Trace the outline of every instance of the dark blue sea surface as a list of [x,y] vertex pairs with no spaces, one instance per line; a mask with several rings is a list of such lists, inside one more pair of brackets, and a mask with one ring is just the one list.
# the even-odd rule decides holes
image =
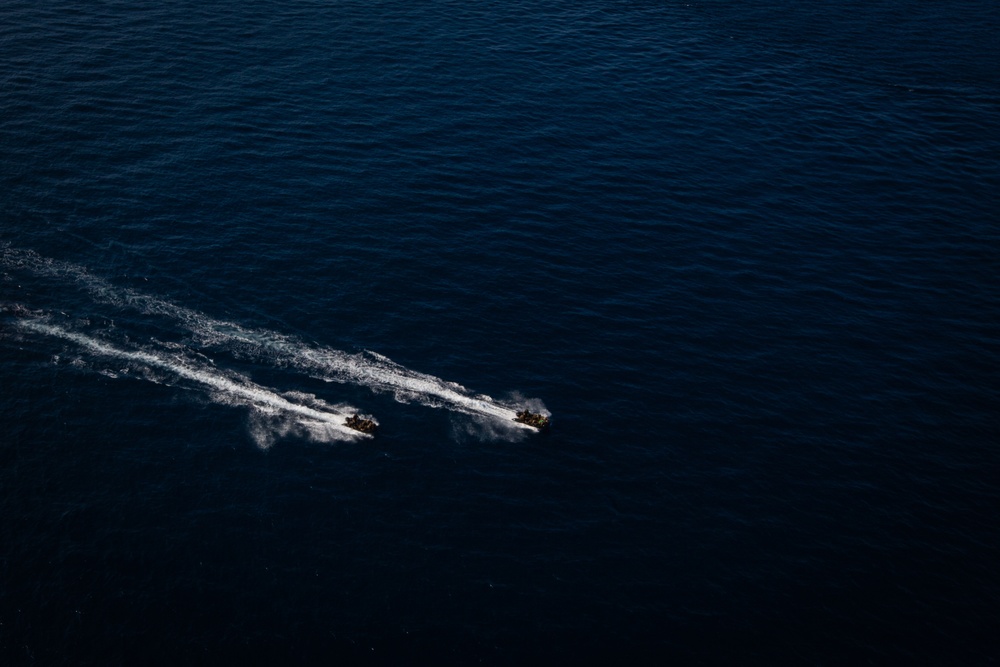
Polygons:
[[[6,0],[0,7],[0,657],[2,665],[269,664],[995,664],[1000,658],[1000,64],[1000,3],[984,0],[945,3],[631,0],[127,2]],[[523,407],[551,416],[548,433],[512,421]],[[374,438],[342,425],[355,411],[380,423]]]

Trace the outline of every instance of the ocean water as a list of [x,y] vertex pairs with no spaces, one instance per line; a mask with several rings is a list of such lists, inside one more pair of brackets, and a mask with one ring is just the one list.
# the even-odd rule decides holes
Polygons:
[[[1000,450],[1000,4],[979,0],[948,3],[628,0],[128,2],[7,0],[0,10],[0,663],[7,665],[260,664],[995,664],[1000,656]],[[552,417],[545,434],[512,421],[524,406]],[[343,427],[353,412],[380,422],[374,438]]]

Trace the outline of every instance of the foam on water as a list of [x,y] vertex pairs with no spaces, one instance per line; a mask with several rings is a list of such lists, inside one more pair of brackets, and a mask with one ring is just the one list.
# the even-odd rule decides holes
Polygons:
[[350,353],[332,348],[307,344],[296,337],[269,330],[245,327],[237,323],[215,319],[203,313],[130,288],[119,288],[102,278],[93,275],[84,267],[44,257],[33,251],[6,247],[0,248],[0,265],[10,268],[26,269],[39,275],[72,280],[101,302],[138,311],[143,314],[167,317],[186,329],[194,338],[193,345],[218,350],[252,361],[294,370],[324,381],[358,385],[376,392],[391,393],[399,402],[414,402],[428,407],[443,408],[474,417],[500,421],[508,430],[535,429],[513,421],[519,408],[528,407],[534,412],[550,415],[541,400],[518,397],[508,405],[487,395],[474,393],[459,384],[409,369],[376,352]]
[[[271,434],[285,435],[292,433],[320,442],[372,438],[367,434],[361,433],[344,425],[345,418],[357,411],[349,406],[330,405],[313,396],[297,392],[284,395],[259,385],[233,371],[223,371],[176,354],[170,356],[150,350],[126,350],[89,336],[41,320],[22,319],[17,322],[21,328],[70,341],[96,355],[138,365],[140,372],[159,368],[177,377],[191,381],[206,388],[212,399],[218,403],[251,407],[255,414],[252,432],[259,445],[268,446],[273,440]],[[108,370],[107,375],[114,377],[118,374]],[[261,428],[266,423],[270,428]]]
[[[186,308],[178,308],[172,304],[143,296],[131,301],[132,305],[150,307],[152,312],[174,315],[195,336],[198,343],[211,348],[235,350],[242,356],[294,369],[325,381],[359,385],[374,391],[390,393],[400,402],[415,402],[428,407],[443,408],[473,416],[484,416],[512,422],[516,415],[516,406],[502,404],[488,395],[475,394],[459,384],[407,368],[380,354],[370,351],[353,354],[327,347],[310,345],[294,337],[268,330],[245,328],[235,323],[217,320]],[[535,403],[538,409],[544,411],[544,407],[536,398]]]

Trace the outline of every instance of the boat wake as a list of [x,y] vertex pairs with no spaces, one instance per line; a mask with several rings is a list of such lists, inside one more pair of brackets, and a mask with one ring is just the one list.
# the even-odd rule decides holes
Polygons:
[[[252,382],[249,378],[235,372],[217,369],[208,362],[190,358],[181,351],[171,354],[151,349],[127,350],[92,337],[37,319],[20,319],[17,323],[20,328],[68,340],[96,356],[113,360],[130,366],[118,373],[143,376],[154,381],[176,386],[185,381],[201,386],[216,403],[250,407],[255,415],[254,437],[259,445],[266,448],[273,443],[275,434],[281,436],[293,434],[315,441],[355,440],[372,437],[344,425],[347,418],[357,412],[352,406],[333,406],[313,396],[299,392],[290,392],[283,395]],[[153,370],[164,371],[165,375],[150,375]],[[266,423],[269,428],[261,428]]]
[[186,332],[187,358],[143,350],[131,350],[37,319],[25,319],[21,327],[68,340],[94,353],[168,371],[189,382],[194,382],[234,402],[253,407],[257,415],[293,415],[301,432],[313,439],[355,438],[366,435],[343,426],[344,411],[323,404],[319,408],[253,383],[247,378],[192,359],[199,351],[227,354],[236,359],[267,367],[294,371],[322,381],[361,386],[374,392],[391,394],[397,401],[444,409],[472,417],[479,431],[516,439],[534,427],[515,421],[520,408],[530,403],[533,411],[548,415],[540,401],[517,398],[509,402],[502,402],[431,375],[411,370],[378,353],[369,351],[354,353],[307,343],[294,336],[217,319],[197,311],[133,289],[118,287],[80,266],[40,256],[33,251],[0,246],[0,266],[10,271],[24,271],[81,287],[94,301],[146,315],[165,318]]

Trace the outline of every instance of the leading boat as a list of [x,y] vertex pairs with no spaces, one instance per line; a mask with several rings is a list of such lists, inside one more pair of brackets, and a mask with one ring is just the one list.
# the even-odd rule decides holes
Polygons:
[[540,431],[544,431],[548,429],[550,424],[549,418],[540,414],[531,412],[525,409],[516,413],[515,421],[535,428]]
[[344,425],[345,426],[366,434],[374,434],[378,426],[374,420],[360,417],[356,412],[345,420]]

